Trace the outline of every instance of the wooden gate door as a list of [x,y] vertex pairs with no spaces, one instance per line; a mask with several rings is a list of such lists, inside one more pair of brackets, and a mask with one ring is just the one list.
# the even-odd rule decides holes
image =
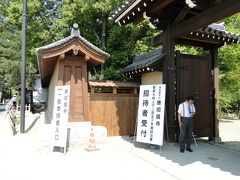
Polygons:
[[78,56],[67,56],[64,60],[60,61],[60,69],[59,76],[63,83],[63,85],[70,85],[70,100],[69,117],[69,121],[72,122],[76,122],[87,121],[88,119],[88,105],[87,100],[88,102],[87,85],[87,68],[86,61],[85,61]]
[[203,137],[207,137],[211,138],[213,135],[212,129],[213,123],[213,111],[212,96],[212,92],[213,88],[211,70],[211,60],[210,56],[206,56],[184,55],[177,52],[176,60],[177,70],[177,80],[176,84],[177,92],[177,99],[176,97],[177,106],[186,99],[187,95],[193,95],[195,99],[194,98],[194,102],[196,109],[197,113],[194,118],[193,125],[193,132],[198,136]]

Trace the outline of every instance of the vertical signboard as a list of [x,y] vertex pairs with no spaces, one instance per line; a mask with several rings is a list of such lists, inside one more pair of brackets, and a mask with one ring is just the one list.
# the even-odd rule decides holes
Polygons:
[[136,141],[146,143],[158,145],[162,145],[163,143],[164,120],[165,104],[165,94],[166,88],[165,84],[156,84],[154,85],[141,85],[140,87],[139,102],[138,112],[137,129],[137,134]]
[[53,141],[53,146],[65,148],[66,150],[67,136],[67,132],[68,116],[69,108],[70,90],[70,86],[68,85],[64,86],[59,86],[55,87],[55,98],[54,102],[53,119],[53,126],[54,130]]

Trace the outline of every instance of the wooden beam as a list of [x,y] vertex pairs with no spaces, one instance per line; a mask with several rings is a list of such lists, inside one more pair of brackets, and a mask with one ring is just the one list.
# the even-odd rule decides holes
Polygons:
[[151,42],[152,46],[157,46],[163,43],[163,33],[161,33],[157,35],[152,38]]
[[224,1],[222,0],[214,0],[213,4],[212,2],[213,5],[220,4]]
[[225,0],[224,2],[220,4],[210,8],[195,16],[179,24],[172,28],[171,29],[171,37],[173,38],[177,38],[181,36],[185,35],[200,28],[228,17],[240,12],[240,1],[238,0]]
[[159,0],[158,2],[153,4],[149,9],[151,10],[149,10],[150,12],[148,13],[153,14],[159,13],[160,10],[161,12],[161,10],[172,2],[174,1],[172,0]]
[[211,47],[213,45],[205,42],[201,42],[192,40],[177,38],[175,42],[177,43],[175,44],[190,46],[197,47],[201,47],[207,49]]
[[202,36],[203,34],[199,33],[198,37],[195,32],[193,35],[189,35],[181,37],[179,38],[182,39],[194,41],[203,42],[203,43],[216,44],[220,44],[223,42],[219,39],[217,38],[219,37],[215,37],[214,39],[212,38],[213,36],[210,37],[210,35],[208,39],[206,34],[205,36],[204,34],[204,37]]
[[113,87],[113,94],[117,94],[117,88],[115,87]]
[[138,14],[140,15],[137,15],[135,19],[133,21],[133,25],[137,25],[143,21],[144,19],[143,14]]
[[[151,17],[150,18],[154,17],[153,14],[159,13],[162,9],[173,1],[174,0],[161,0],[156,3],[158,4],[154,3],[153,5],[147,6],[147,8],[143,11],[147,12],[147,16]],[[144,12],[139,13],[141,14],[135,15],[135,17],[133,21],[133,25],[137,25],[143,21],[144,20],[143,13]],[[126,18],[125,17],[125,21],[128,22]]]
[[94,94],[95,92],[95,87],[91,87],[91,93]]
[[[187,45],[191,45],[197,47],[209,47],[213,45],[216,45],[216,47],[220,47],[224,45],[224,42],[219,41],[216,39],[202,37],[201,35],[197,36],[189,35],[185,35],[187,36],[180,37],[176,39],[176,43],[178,44]],[[153,37],[151,42],[152,46],[157,46],[163,43],[163,37],[162,33],[159,34]]]
[[132,9],[138,5],[141,1],[142,0],[137,0],[132,4],[123,12],[115,19],[115,22],[117,22],[121,20],[122,18],[123,20],[123,17],[129,13],[129,11],[130,13]]
[[174,26],[183,20],[185,16],[186,16],[190,9],[190,7],[189,6],[185,6],[180,12],[172,24],[172,26]]
[[58,59],[60,60],[64,60],[65,58],[65,53],[61,53],[63,54],[60,54]]
[[86,62],[90,60],[91,59],[89,55],[87,54],[85,54],[84,57],[84,59]]
[[134,89],[134,94],[138,94],[138,91],[137,90],[139,89],[135,88]]

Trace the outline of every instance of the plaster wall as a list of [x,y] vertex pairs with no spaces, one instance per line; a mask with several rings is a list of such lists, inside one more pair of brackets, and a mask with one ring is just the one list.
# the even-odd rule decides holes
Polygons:
[[48,88],[42,88],[41,83],[40,77],[39,75],[34,78],[36,78],[34,87],[33,96],[33,102],[36,103],[43,103],[47,102],[48,90]]
[[47,113],[49,117],[48,118],[49,123],[51,123],[53,115],[54,102],[55,94],[55,88],[57,85],[58,78],[59,68],[59,60],[56,64],[53,74],[51,78],[51,79],[48,90],[48,96],[47,109]]
[[163,73],[160,71],[154,71],[156,72],[151,72],[143,74],[142,73],[141,80],[141,84],[144,85],[158,84],[162,84],[163,82]]

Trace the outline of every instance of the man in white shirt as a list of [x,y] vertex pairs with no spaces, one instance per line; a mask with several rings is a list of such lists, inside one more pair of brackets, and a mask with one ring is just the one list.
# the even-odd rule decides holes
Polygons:
[[180,104],[178,110],[178,119],[180,130],[180,137],[179,141],[180,145],[180,152],[183,153],[184,153],[185,148],[185,144],[187,145],[186,148],[187,151],[192,152],[193,152],[191,148],[192,136],[192,125],[193,117],[196,113],[196,110],[193,103],[194,99],[193,96],[188,96],[186,99],[186,101]]
[[12,104],[14,109],[16,109],[16,102],[17,98],[15,94],[11,99]]

